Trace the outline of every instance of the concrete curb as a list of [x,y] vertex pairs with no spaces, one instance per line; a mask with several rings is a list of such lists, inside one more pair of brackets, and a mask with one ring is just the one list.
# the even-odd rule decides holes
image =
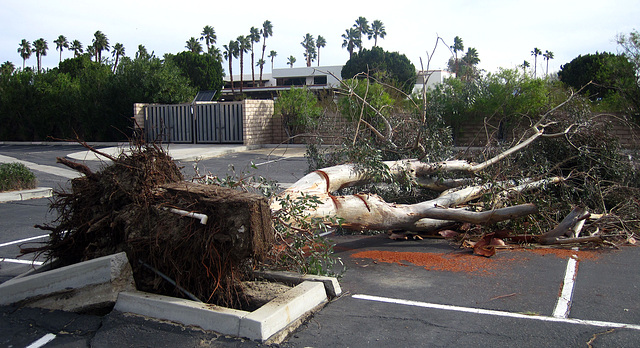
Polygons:
[[262,342],[269,340],[274,343],[281,341],[287,334],[277,335],[287,328],[292,329],[291,325],[327,301],[327,297],[322,283],[305,281],[256,310],[252,312],[231,309],[188,300],[152,294],[137,291],[120,293],[114,309],[119,311],[178,323],[189,326],[197,326],[203,329],[217,332],[221,334],[242,337]]
[[340,295],[341,291],[335,278],[316,276],[305,276],[289,272],[262,272],[263,278],[283,281],[289,283],[298,285],[252,312],[238,310],[177,298],[141,292],[136,290],[130,265],[125,252],[68,266],[42,272],[35,271],[27,275],[17,277],[0,284],[0,305],[9,305],[16,304],[25,306],[78,312],[98,308],[105,308],[115,303],[114,309],[121,312],[144,316],[153,319],[170,321],[188,326],[195,326],[222,334],[246,338],[262,342],[279,343],[307,317],[328,301],[327,293]]
[[17,191],[1,192],[0,195],[0,203],[14,201],[19,201],[33,199],[46,198],[52,196],[53,189],[45,187],[41,187],[34,189]]
[[259,271],[254,273],[254,275],[265,280],[275,281],[287,284],[299,284],[305,281],[309,281],[322,282],[328,295],[332,298],[340,296],[342,293],[340,285],[335,277],[331,277],[316,275],[311,275],[309,274],[303,275],[291,272],[283,271]]
[[40,273],[12,279],[0,284],[0,305],[9,305],[17,303],[21,303],[34,307],[72,311],[79,311],[115,303],[118,293],[125,290],[135,290],[132,271],[125,253],[123,252]]

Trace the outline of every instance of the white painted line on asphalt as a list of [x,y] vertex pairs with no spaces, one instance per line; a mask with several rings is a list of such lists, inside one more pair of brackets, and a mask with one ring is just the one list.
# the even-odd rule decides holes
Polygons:
[[50,333],[45,335],[36,341],[32,343],[28,346],[25,348],[39,348],[45,345],[50,342],[57,337],[56,336],[55,334]]
[[27,238],[13,241],[0,244],[0,247],[8,246],[10,245],[17,244],[33,240],[38,239],[40,239],[46,237],[50,237],[48,236],[50,235],[47,234],[43,235]]
[[42,165],[35,163],[27,161],[20,160],[9,156],[0,155],[0,163],[10,163],[15,162],[22,163],[30,169],[43,172],[54,175],[64,177],[68,179],[71,179],[83,176],[83,175],[79,173],[72,170],[46,165]]
[[256,167],[259,166],[272,163],[278,162],[283,160],[287,158],[282,158],[276,159],[263,162],[255,164],[254,164]]
[[558,318],[568,318],[571,306],[574,287],[578,266],[578,262],[574,257],[570,257],[568,260],[564,278],[561,292],[554,310],[552,316]]
[[461,312],[512,318],[562,323],[612,328],[625,328],[640,331],[640,325],[600,321],[552,317],[548,316],[526,315],[527,314],[516,313],[494,310],[446,305],[436,304],[416,301],[397,299],[382,297],[367,295],[357,294],[351,296],[354,298],[364,300],[412,306],[435,309]]
[[25,264],[39,266],[43,264],[43,262],[37,261],[22,260],[18,259],[0,258],[0,262],[4,262],[21,264]]

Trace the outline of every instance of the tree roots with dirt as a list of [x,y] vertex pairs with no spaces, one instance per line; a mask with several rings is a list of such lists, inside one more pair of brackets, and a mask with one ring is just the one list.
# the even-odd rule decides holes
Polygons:
[[123,152],[116,159],[101,152],[113,162],[94,174],[87,166],[58,157],[59,162],[81,172],[84,176],[72,180],[71,192],[56,192],[51,206],[60,214],[54,225],[38,227],[51,231],[50,241],[43,247],[22,250],[25,252],[45,253],[48,260],[56,260],[62,266],[123,251],[128,255],[138,290],[189,298],[209,303],[240,308],[247,304],[242,294],[241,283],[257,262],[264,259],[273,241],[271,218],[267,199],[263,196],[240,192],[222,187],[185,182],[179,168],[161,147],[154,145],[132,146],[129,154]]

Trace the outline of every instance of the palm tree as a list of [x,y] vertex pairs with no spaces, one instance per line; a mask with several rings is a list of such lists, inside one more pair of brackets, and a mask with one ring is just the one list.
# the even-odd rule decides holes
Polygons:
[[222,53],[219,48],[215,47],[216,46],[211,46],[208,53],[212,56],[217,60],[221,62],[222,60]]
[[186,47],[189,51],[193,53],[198,54],[202,53],[202,46],[198,41],[198,40],[193,37],[192,37],[187,41],[186,42]]
[[8,61],[5,61],[0,67],[0,75],[4,75],[8,76],[12,74],[14,72],[15,68],[14,64],[12,62]]
[[135,59],[147,60],[151,57],[148,52],[145,46],[139,43],[138,50],[135,55]]
[[528,61],[524,60],[522,65],[521,66],[523,69],[523,73],[526,74],[526,70],[529,66],[530,68],[530,63]]
[[255,62],[254,53],[254,43],[256,43],[260,42],[261,37],[261,33],[259,29],[251,26],[249,35],[246,37],[250,40],[251,60],[252,82],[252,86],[256,87],[255,80],[255,71],[254,66]]
[[358,35],[358,31],[354,28],[350,28],[345,30],[345,34],[342,34],[343,42],[342,47],[347,49],[349,53],[349,58],[351,59],[353,52],[356,47],[361,47],[361,40]]
[[25,64],[27,59],[29,59],[33,51],[30,42],[25,39],[22,39],[22,40],[17,51],[20,55],[20,56],[23,60],[23,71],[25,68]]
[[458,35],[454,39],[454,44],[450,48],[454,51],[456,69],[455,74],[456,72],[456,78],[458,77],[459,73],[459,68],[458,52],[462,52],[464,50],[464,46],[463,41]]
[[[268,20],[263,21],[263,27],[261,31],[261,34],[263,38],[262,55],[262,60],[264,60],[265,53],[266,47],[266,40],[268,37],[273,35],[273,27],[272,23]],[[262,78],[263,68],[261,65],[260,70],[260,79],[262,82]],[[272,71],[273,69],[273,59],[274,55],[271,60],[272,60]],[[271,51],[274,52],[276,51]]]
[[317,54],[318,66],[320,66],[320,49],[326,46],[326,41],[324,37],[320,35],[318,35],[316,43],[317,50]]
[[377,46],[377,39],[379,38],[383,38],[387,35],[383,22],[380,20],[374,20],[371,26],[371,29],[369,34],[368,39],[374,38],[374,47]]
[[314,37],[310,34],[308,33],[303,37],[303,41],[301,43],[304,49],[304,54],[303,54],[306,59],[306,63],[307,67],[310,67],[312,62],[317,56]]
[[531,51],[531,55],[535,56],[534,57],[534,78],[536,77],[537,71],[537,56],[542,55],[542,51],[536,47]]
[[480,61],[478,53],[475,48],[469,47],[466,54],[461,60],[464,65],[464,74],[465,79],[470,79],[476,75],[476,66]]
[[244,93],[243,92],[243,77],[244,57],[244,53],[247,53],[251,45],[249,37],[241,35],[237,37],[238,46],[237,44],[238,49],[238,53],[240,58],[240,78],[241,82],[240,87],[240,94]]
[[548,69],[549,61],[550,59],[554,59],[554,55],[553,52],[546,50],[544,54],[542,54],[544,59],[546,60],[546,70],[545,75],[548,76]]
[[39,39],[34,41],[33,46],[34,44],[34,51],[36,55],[37,61],[37,71],[40,72],[42,64],[42,56],[46,56],[47,51],[48,49],[48,45],[45,39],[41,38]]
[[367,20],[365,17],[360,16],[355,22],[356,23],[352,26],[357,30],[358,36],[358,38],[360,42],[359,51],[363,50],[362,49],[362,36],[364,35],[368,35],[371,31],[371,29]]
[[[257,65],[260,69],[261,72],[264,66],[266,62],[261,58],[257,60],[256,67]],[[259,83],[262,84],[262,78],[260,75],[260,79]]]
[[229,72],[232,94],[234,94],[233,74],[232,71],[232,62],[233,58],[237,58],[238,56],[238,45],[237,41],[231,40],[228,45],[223,45],[224,50],[226,51],[223,52],[224,58],[228,61],[229,67]]
[[271,50],[269,55],[268,57],[270,58],[271,62],[271,70],[273,70],[274,59],[277,55],[277,52],[275,50]]
[[94,34],[93,45],[93,47],[95,51],[96,62],[101,62],[102,60],[102,51],[104,50],[109,51],[110,46],[107,38],[105,34],[100,31],[96,31]]
[[208,25],[206,25],[203,29],[200,39],[205,41],[207,48],[207,52],[211,52],[211,45],[216,43],[217,39],[216,33],[214,28]]
[[78,57],[79,56],[83,53],[83,47],[80,41],[79,40],[75,40],[70,44],[69,49],[74,52],[74,58]]
[[56,50],[59,50],[60,52],[59,62],[61,62],[61,58],[62,52],[64,48],[69,48],[69,43],[67,39],[64,35],[59,35],[59,36],[54,42],[56,45]]
[[94,46],[95,45],[89,45],[86,50],[87,54],[91,57],[95,57],[96,55],[96,50]]
[[292,55],[288,57],[288,61],[287,64],[292,68],[293,68],[295,61],[296,63],[296,58]]
[[116,43],[113,47],[112,55],[115,57],[115,61],[113,69],[114,74],[115,72],[119,61],[119,57],[125,55],[125,50],[124,46],[120,43]]

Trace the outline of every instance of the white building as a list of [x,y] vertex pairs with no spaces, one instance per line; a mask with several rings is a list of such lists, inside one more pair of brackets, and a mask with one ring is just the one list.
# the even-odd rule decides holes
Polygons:
[[[307,67],[285,68],[279,68],[273,69],[272,73],[263,73],[262,80],[259,79],[259,72],[255,72],[255,84],[251,74],[244,74],[240,80],[240,75],[233,75],[233,92],[231,88],[231,79],[228,75],[224,77],[224,88],[222,92],[222,99],[232,99],[234,94],[239,94],[242,86],[242,93],[257,99],[272,99],[279,91],[288,89],[292,87],[301,87],[305,86],[310,89],[332,89],[339,88],[341,76],[342,65],[334,66]],[[418,71],[416,83],[414,87],[414,92],[421,92],[425,80],[428,89],[443,82],[445,78],[451,77],[451,73],[443,70],[430,70],[428,71]]]

